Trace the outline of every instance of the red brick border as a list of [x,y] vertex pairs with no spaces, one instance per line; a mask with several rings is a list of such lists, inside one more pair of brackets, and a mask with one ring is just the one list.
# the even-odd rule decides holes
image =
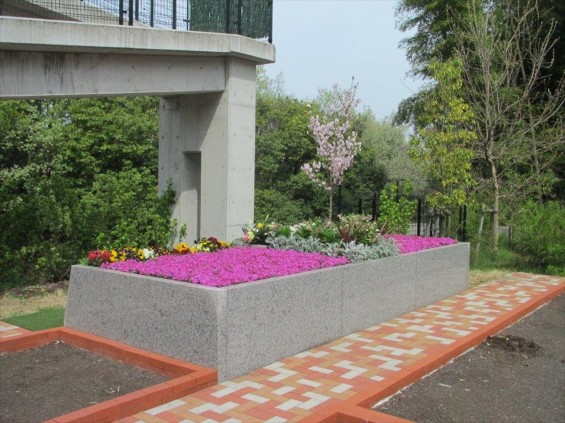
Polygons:
[[403,388],[413,383],[467,351],[483,342],[487,337],[497,333],[548,302],[565,292],[565,285],[560,285],[549,289],[548,292],[521,306],[509,313],[503,318],[483,327],[475,332],[472,337],[455,342],[447,347],[442,345],[437,354],[419,361],[413,365],[401,371],[393,378],[387,378],[387,384],[364,391],[343,402],[331,405],[327,409],[319,410],[313,415],[301,420],[302,423],[411,423],[407,420],[381,413],[370,409],[374,404],[394,394]]
[[64,327],[28,333],[12,338],[0,339],[0,352],[15,352],[48,344],[57,340],[63,341],[75,347],[81,348],[172,378],[171,380],[134,392],[48,420],[51,423],[97,423],[110,422],[171,401],[217,383],[217,370],[203,367],[132,347],[122,343]]

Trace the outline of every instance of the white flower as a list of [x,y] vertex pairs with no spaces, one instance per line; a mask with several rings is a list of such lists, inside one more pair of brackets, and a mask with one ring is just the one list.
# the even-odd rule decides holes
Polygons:
[[143,255],[146,260],[150,258],[154,258],[155,256],[155,254],[154,250],[146,248],[142,249]]

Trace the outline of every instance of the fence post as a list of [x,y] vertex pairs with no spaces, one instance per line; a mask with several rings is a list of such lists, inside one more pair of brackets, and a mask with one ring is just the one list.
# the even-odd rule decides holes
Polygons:
[[133,11],[134,5],[134,0],[129,0],[128,4],[129,8],[128,13],[128,24],[129,26],[133,26],[134,16],[134,9]]
[[150,27],[154,27],[154,9],[155,3],[154,5],[155,0],[151,0],[150,5]]
[[463,212],[463,206],[459,206],[459,217],[457,229],[457,235],[458,241],[462,241],[462,230]]
[[241,28],[242,20],[242,0],[238,0],[237,3],[237,32],[240,36],[242,33],[242,26]]
[[358,201],[358,212],[361,216],[363,213],[363,200],[361,197]]
[[418,197],[417,202],[417,236],[420,236],[421,234],[421,223],[422,203],[422,199]]
[[225,29],[225,33],[230,33],[230,18],[231,20],[230,13],[230,0],[226,0],[226,18]]
[[463,242],[466,242],[467,233],[466,232],[467,214],[467,207],[465,204],[463,207]]
[[372,209],[372,221],[376,221],[377,215],[377,199],[376,192],[374,192],[373,195],[371,207]]
[[135,20],[138,21],[139,21],[139,0],[135,0]]
[[172,13],[172,29],[175,30],[177,26],[177,0],[173,0],[172,5],[173,8]]
[[123,18],[124,10],[124,0],[119,0],[119,25],[123,25],[124,23],[124,16]]
[[273,0],[269,0],[269,25],[269,36],[268,41],[271,45],[273,41]]

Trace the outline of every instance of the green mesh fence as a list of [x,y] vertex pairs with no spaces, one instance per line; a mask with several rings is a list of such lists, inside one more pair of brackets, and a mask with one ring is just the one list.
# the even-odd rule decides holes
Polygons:
[[254,39],[271,38],[272,14],[272,1],[266,0],[190,0],[190,29],[195,31],[214,32],[225,32],[243,35]]
[[238,34],[252,38],[272,41],[272,18],[273,0],[0,0],[0,15],[36,18],[78,21],[105,24],[122,24],[126,25],[130,22],[157,28],[175,29]]

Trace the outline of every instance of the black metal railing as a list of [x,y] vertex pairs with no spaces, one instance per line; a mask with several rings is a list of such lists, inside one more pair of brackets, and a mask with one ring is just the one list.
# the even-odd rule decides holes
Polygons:
[[78,21],[103,24],[138,25],[156,28],[237,34],[272,43],[273,0],[0,0],[0,15],[49,19]]
[[[404,196],[400,191],[398,184],[395,201],[398,202],[402,196],[417,203],[413,214],[411,223],[408,229],[408,234],[422,236],[439,236],[440,222],[440,216],[438,212],[426,202],[425,198],[418,196]],[[379,200],[381,191],[382,190],[378,189],[371,193],[363,193],[360,195],[355,194],[347,198],[348,201],[342,201],[342,191],[340,188],[337,193],[335,218],[340,214],[349,214],[353,213],[370,216],[372,221],[378,220],[381,213]],[[465,205],[454,209],[450,217],[450,236],[457,237],[458,240],[466,242],[468,238],[467,224],[468,220],[467,211],[467,206]]]

